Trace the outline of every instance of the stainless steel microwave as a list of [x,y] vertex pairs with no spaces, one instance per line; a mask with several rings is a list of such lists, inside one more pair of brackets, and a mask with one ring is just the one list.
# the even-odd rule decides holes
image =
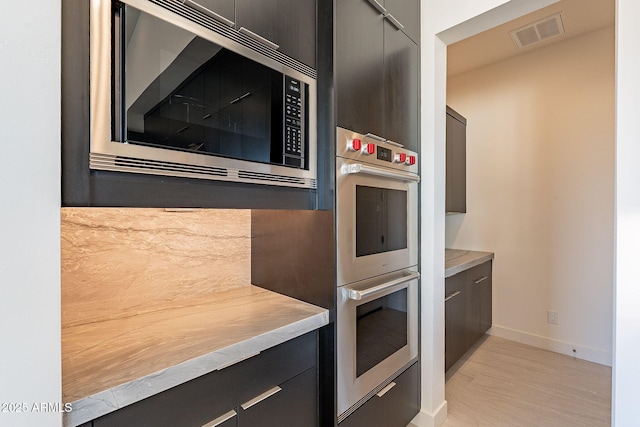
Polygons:
[[91,118],[90,169],[308,188],[316,188],[316,70],[287,56],[243,29],[238,30],[196,1],[166,0],[91,0],[90,78],[91,84]]

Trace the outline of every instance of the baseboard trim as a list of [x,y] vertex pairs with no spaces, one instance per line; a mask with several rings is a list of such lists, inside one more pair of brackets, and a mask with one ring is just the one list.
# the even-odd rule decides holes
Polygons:
[[418,413],[407,427],[441,427],[445,422],[447,418],[447,402],[443,401],[436,411],[432,414],[422,410]]
[[487,333],[490,335],[496,336],[539,348],[570,356],[611,367],[612,365],[612,353],[598,349],[557,340],[495,325],[493,325]]

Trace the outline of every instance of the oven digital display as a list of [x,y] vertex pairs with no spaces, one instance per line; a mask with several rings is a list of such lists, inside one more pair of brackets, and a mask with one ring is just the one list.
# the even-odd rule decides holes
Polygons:
[[392,151],[389,149],[382,147],[378,146],[377,149],[377,159],[389,162],[392,162]]
[[407,248],[407,224],[408,220],[407,205],[407,192],[400,190],[363,186],[356,186],[356,257],[388,252]]

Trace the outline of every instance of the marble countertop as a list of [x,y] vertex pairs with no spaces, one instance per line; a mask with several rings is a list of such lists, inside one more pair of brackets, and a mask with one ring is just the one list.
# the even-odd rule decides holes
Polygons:
[[200,376],[253,356],[264,350],[328,324],[328,310],[254,286],[249,285],[217,293],[209,297],[184,301],[151,311],[141,311],[126,317],[67,327],[62,329],[62,382],[63,402],[72,404],[72,411],[64,414],[64,426],[76,426]]
[[445,279],[463,271],[483,263],[494,258],[494,253],[492,252],[471,251],[467,250],[451,249],[445,249]]

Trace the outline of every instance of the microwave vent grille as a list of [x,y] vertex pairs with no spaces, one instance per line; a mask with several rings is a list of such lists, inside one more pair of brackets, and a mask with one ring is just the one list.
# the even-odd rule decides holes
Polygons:
[[238,173],[238,177],[242,179],[248,179],[253,180],[264,181],[267,183],[282,183],[288,185],[294,185],[315,188],[317,187],[315,180],[312,180],[308,183],[311,185],[307,185],[307,181],[303,178],[293,177],[281,175],[261,173],[249,171],[239,170]]
[[107,154],[90,153],[90,169],[156,175],[227,181],[282,186],[317,189],[317,179],[292,177],[278,174],[255,172],[230,168],[202,165],[192,165],[173,162],[151,160]]
[[304,74],[314,79],[317,79],[317,71],[313,68],[294,59],[276,50],[271,49],[231,27],[209,16],[198,10],[192,8],[185,4],[180,0],[150,0],[150,2],[158,5],[191,21],[238,43],[295,70]]

